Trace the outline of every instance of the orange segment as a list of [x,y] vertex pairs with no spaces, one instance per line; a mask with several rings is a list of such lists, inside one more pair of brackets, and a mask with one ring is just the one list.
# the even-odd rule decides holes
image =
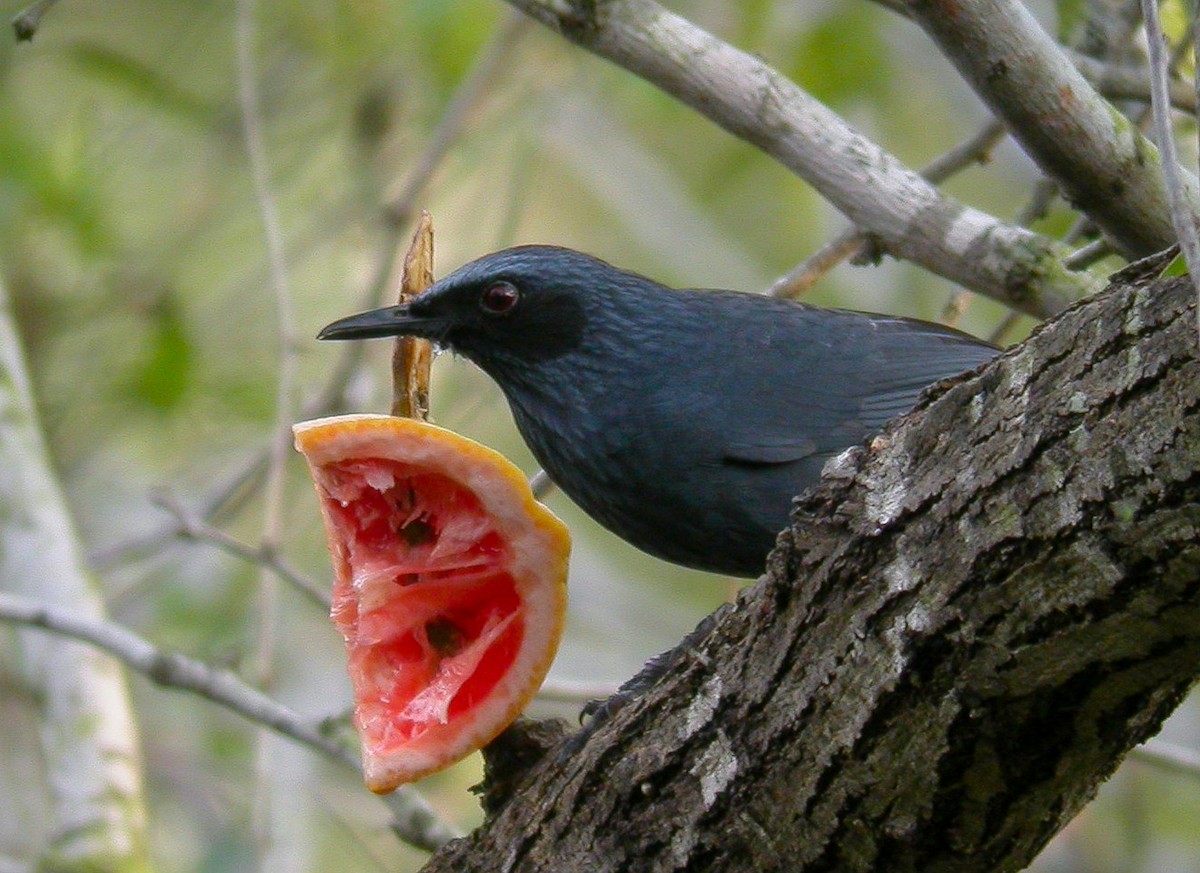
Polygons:
[[380,794],[449,766],[494,739],[525,707],[542,682],[557,649],[565,615],[567,562],[571,543],[565,525],[533,498],[522,472],[495,451],[438,426],[409,419],[375,415],[348,415],[295,424],[295,446],[306,457],[317,489],[335,573],[331,618],[345,639],[367,786]]

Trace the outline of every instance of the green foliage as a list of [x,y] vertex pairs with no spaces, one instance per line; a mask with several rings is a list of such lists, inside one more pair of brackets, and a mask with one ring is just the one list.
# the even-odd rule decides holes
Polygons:
[[129,387],[134,399],[160,411],[170,410],[181,402],[191,381],[194,370],[194,347],[188,336],[177,305],[172,295],[165,293],[150,312],[150,327],[140,360],[134,364]]
[[0,205],[0,242],[19,240],[27,230],[44,227],[43,222],[67,233],[80,252],[88,256],[97,254],[105,247],[109,232],[106,227],[106,219],[89,167],[80,159],[78,139],[69,128],[46,143],[41,141],[32,127],[23,121],[22,114],[13,103],[0,97]]
[[176,83],[165,73],[122,52],[103,45],[83,42],[68,48],[68,54],[83,76],[93,82],[109,85],[117,90],[121,98],[143,102],[148,110],[159,115],[162,120],[172,117],[203,124],[211,122],[215,109],[200,98]]
[[[880,17],[867,4],[831,11],[808,27],[796,45],[788,73],[792,78],[825,103],[837,106],[856,99],[883,102],[892,97],[892,80],[896,74],[890,60],[890,53],[880,28]],[[906,87],[914,82],[912,78],[905,77]]]
[[1170,263],[1163,272],[1163,276],[1174,277],[1182,276],[1188,274],[1188,270],[1186,262],[1181,251]]
[[1082,29],[1086,26],[1087,18],[1089,13],[1087,0],[1055,0],[1055,8],[1057,15],[1057,32],[1059,40],[1066,44],[1074,44],[1077,40]]

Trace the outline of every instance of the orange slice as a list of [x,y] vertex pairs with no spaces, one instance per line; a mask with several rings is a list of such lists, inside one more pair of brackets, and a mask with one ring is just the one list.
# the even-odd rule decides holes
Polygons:
[[564,525],[532,496],[523,473],[495,451],[438,426],[409,419],[377,415],[346,415],[294,425],[295,445],[307,460],[316,485],[335,573],[331,618],[345,639],[366,785],[380,794],[444,768],[488,743],[519,715],[541,684],[556,651],[564,621],[569,535]]

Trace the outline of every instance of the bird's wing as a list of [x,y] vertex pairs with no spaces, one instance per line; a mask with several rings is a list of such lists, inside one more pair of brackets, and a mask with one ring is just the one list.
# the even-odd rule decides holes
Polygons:
[[858,408],[864,419],[872,429],[911,409],[922,391],[933,384],[978,366],[998,355],[998,349],[971,336],[937,325],[907,319],[878,316],[870,320],[874,337],[871,350],[877,365],[864,382]]
[[873,339],[871,351],[876,360],[876,368],[865,373],[858,411],[867,427],[874,430],[890,419],[911,409],[924,389],[937,382],[974,368],[996,356],[999,350],[981,340],[939,325],[897,317],[873,316],[870,320]]
[[[728,371],[729,387],[717,394],[731,404],[721,439],[723,458],[728,462],[754,464],[785,464],[809,458],[827,458],[878,430],[888,420],[913,408],[922,390],[940,380],[972,368],[994,356],[998,350],[967,335],[941,327],[907,319],[830,311],[817,332],[805,331],[787,335],[753,358],[754,373]],[[803,336],[801,343],[788,337]]]
[[723,460],[736,463],[756,465],[770,465],[787,463],[816,455],[819,449],[815,441],[800,435],[790,438],[779,438],[772,442],[760,438],[740,441],[730,440],[724,447]]

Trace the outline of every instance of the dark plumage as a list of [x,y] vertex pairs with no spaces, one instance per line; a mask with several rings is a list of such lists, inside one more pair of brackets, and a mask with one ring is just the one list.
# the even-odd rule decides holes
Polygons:
[[446,276],[406,307],[389,307],[336,321],[321,332],[320,339],[348,339],[406,334],[427,337],[476,363],[501,386],[529,448],[556,484],[600,523],[648,553],[691,567],[745,577],[760,573],[778,532],[786,526],[792,497],[816,481],[826,460],[881,428],[886,420],[911,408],[923,387],[989,360],[998,350],[982,341],[946,327],[909,319],[828,309],[736,292],[675,290],[570,249],[528,245],[487,255]]

